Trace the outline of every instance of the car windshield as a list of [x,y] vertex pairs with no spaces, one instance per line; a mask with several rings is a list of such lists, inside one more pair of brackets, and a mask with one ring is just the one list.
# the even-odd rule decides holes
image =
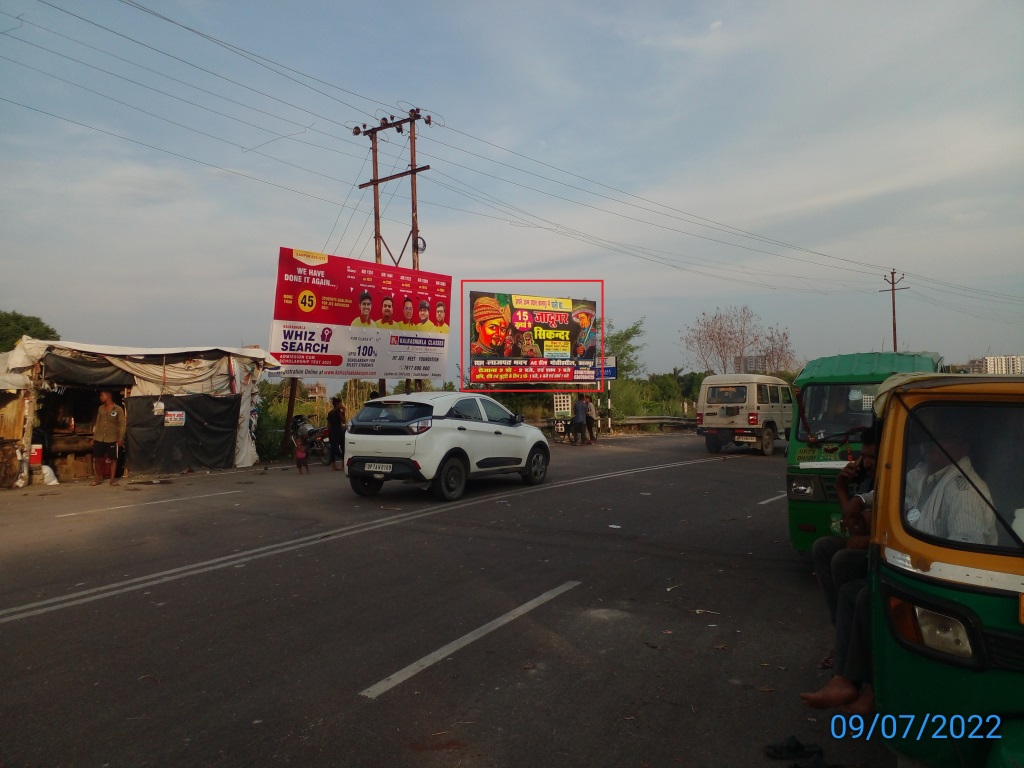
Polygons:
[[806,442],[809,434],[819,439],[833,438],[841,441],[850,433],[850,437],[856,437],[855,431],[868,427],[872,422],[872,405],[880,384],[811,384],[802,389],[800,395],[802,418],[798,419],[797,439]]
[[917,536],[955,542],[958,548],[980,549],[999,548],[1024,553],[1024,455],[1020,436],[1024,427],[1024,406],[1007,404],[963,405],[925,405],[913,410],[905,437],[905,468],[902,515],[905,529]]
[[432,416],[433,410],[432,405],[416,402],[400,401],[374,400],[366,403],[356,417],[356,421],[376,423],[394,423],[414,421]]
[[743,405],[746,401],[746,386],[728,385],[730,386],[709,386],[706,395],[706,401],[708,404],[721,405]]

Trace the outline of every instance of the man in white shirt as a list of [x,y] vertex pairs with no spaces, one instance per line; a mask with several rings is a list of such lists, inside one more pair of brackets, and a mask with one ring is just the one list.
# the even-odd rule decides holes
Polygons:
[[953,541],[978,544],[993,545],[998,541],[996,521],[990,504],[991,496],[987,485],[975,471],[968,455],[970,444],[965,427],[952,423],[938,423],[934,429],[935,439],[925,444],[924,460],[908,473],[904,503],[905,518],[909,527],[926,534]]

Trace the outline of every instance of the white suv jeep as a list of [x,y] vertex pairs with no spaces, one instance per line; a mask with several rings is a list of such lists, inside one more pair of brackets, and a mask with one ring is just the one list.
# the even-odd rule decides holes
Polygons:
[[401,480],[416,484],[429,483],[434,494],[441,500],[456,500],[462,496],[468,478],[501,473],[519,473],[528,484],[539,484],[545,480],[550,456],[547,440],[540,430],[524,423],[522,415],[514,415],[499,403],[486,395],[468,392],[421,392],[416,394],[388,396],[369,401],[348,425],[345,445],[346,467],[352,489],[361,496],[374,496],[387,480]]

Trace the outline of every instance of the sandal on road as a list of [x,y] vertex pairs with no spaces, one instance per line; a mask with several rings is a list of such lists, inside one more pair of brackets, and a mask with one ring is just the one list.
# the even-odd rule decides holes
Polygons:
[[796,760],[822,756],[822,747],[815,745],[801,743],[795,736],[791,735],[784,741],[766,746],[764,751],[766,756],[773,759],[792,759]]

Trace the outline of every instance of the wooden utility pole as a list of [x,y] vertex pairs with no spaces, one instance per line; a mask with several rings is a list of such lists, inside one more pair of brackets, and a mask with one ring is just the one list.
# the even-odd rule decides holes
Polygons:
[[[899,279],[895,279],[895,270],[891,270],[890,277],[882,279],[891,287],[887,290],[891,291],[892,311],[893,345],[893,351],[898,353],[897,338],[896,311],[895,294],[896,290],[905,290],[909,287],[896,288],[896,284],[903,280],[906,274],[901,274]],[[885,292],[883,290],[878,292]]]
[[290,455],[289,446],[292,438],[291,429],[291,423],[294,413],[294,408],[298,383],[298,379],[294,377],[290,377],[290,384],[287,411],[281,445],[281,453],[286,456]]
[[[366,125],[353,127],[353,135],[368,135],[371,140],[372,166],[373,174],[371,181],[359,185],[359,190],[371,186],[373,190],[375,237],[375,255],[376,263],[382,263],[382,248],[386,250],[395,265],[399,265],[407,245],[412,242],[413,270],[419,270],[419,254],[424,249],[419,233],[418,223],[416,174],[430,169],[429,165],[417,167],[415,142],[416,136],[416,122],[422,118],[427,125],[431,125],[431,117],[421,115],[420,110],[416,108],[410,110],[407,118],[396,120],[394,116],[381,118],[379,126],[370,127]],[[411,231],[397,259],[393,255],[381,234],[380,185],[406,176],[411,176]],[[381,178],[378,174],[378,133],[385,130],[394,129],[401,134],[405,125],[409,125],[410,166],[408,170]],[[378,379],[378,390],[382,396],[386,393],[386,380]],[[406,379],[406,392],[411,391],[410,380]]]

